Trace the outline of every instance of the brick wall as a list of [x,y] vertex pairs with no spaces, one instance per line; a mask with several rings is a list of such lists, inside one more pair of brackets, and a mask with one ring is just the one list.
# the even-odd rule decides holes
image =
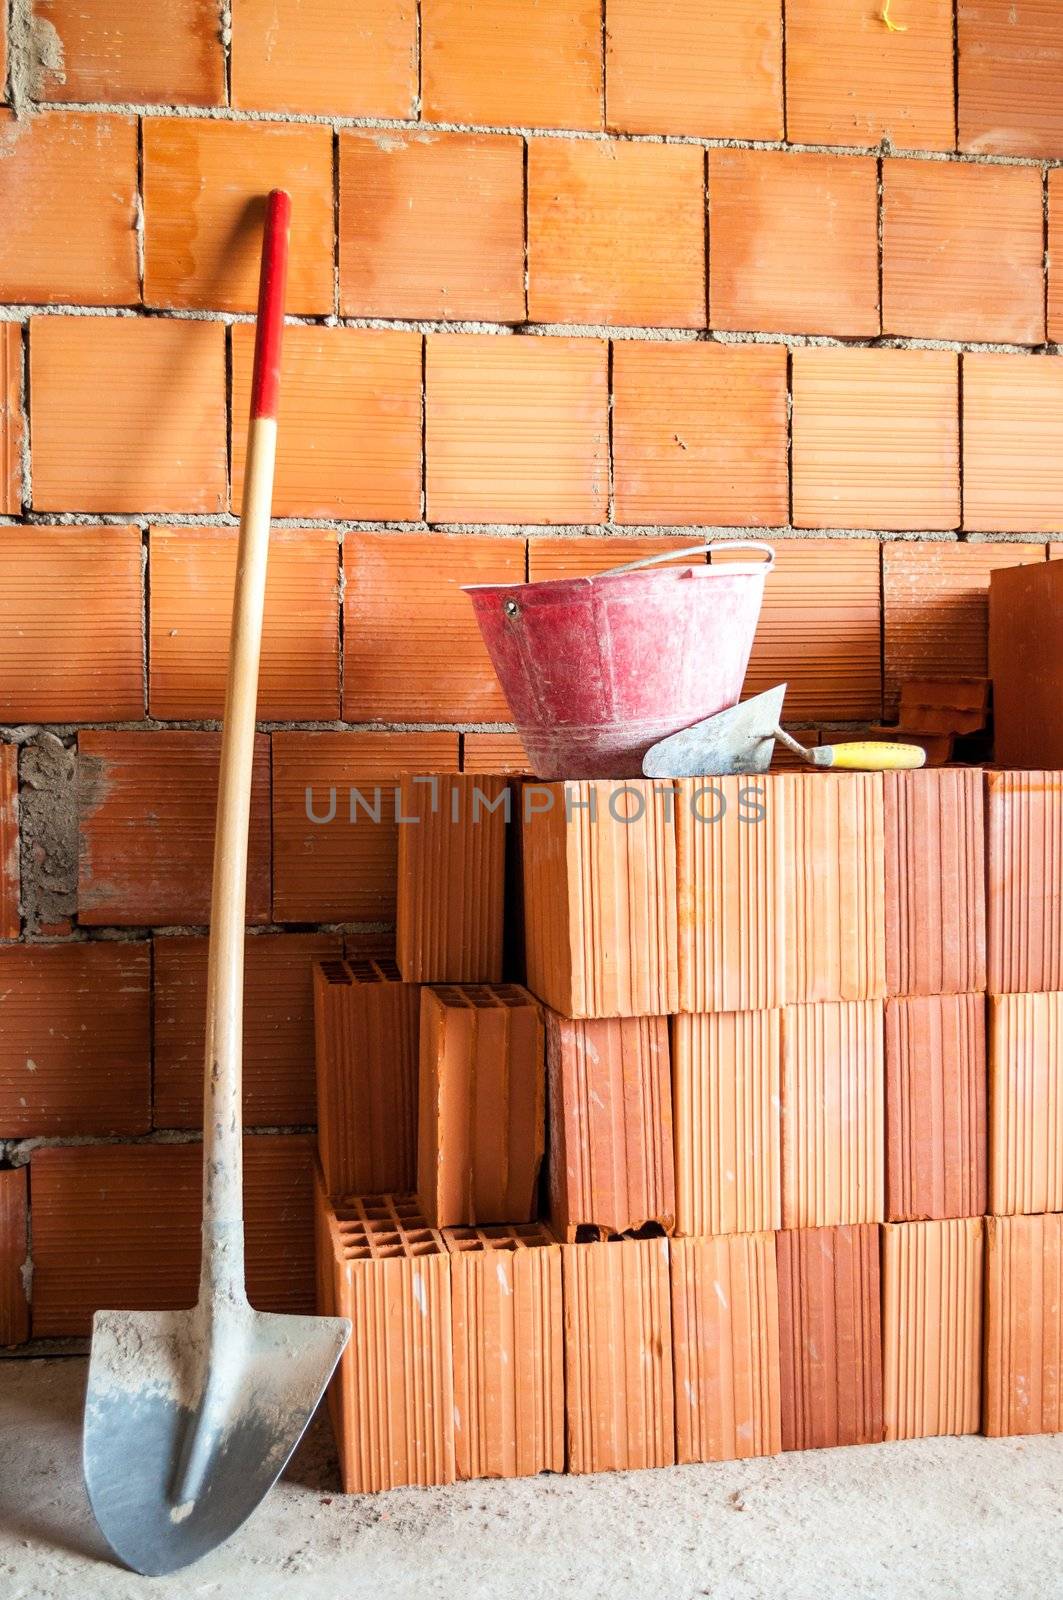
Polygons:
[[92,1305],[182,1299],[194,1261],[195,1133],[214,779],[244,442],[261,195],[276,183],[293,191],[295,217],[251,856],[247,1101],[252,1268],[261,1304],[310,1304],[308,1139],[313,1113],[308,956],[388,946],[394,895],[395,830],[311,825],[303,793],[420,770],[520,766],[520,756],[460,584],[594,570],[672,542],[766,530],[779,550],[749,684],[789,678],[789,717],[807,726],[891,716],[906,675],[985,671],[985,592],[994,565],[1049,558],[1063,519],[1063,277],[1049,257],[1063,214],[1063,10],[1000,0],[856,0],[538,0],[233,0],[231,13],[206,0],[33,0],[0,29],[8,108],[0,110],[0,1123],[4,1186],[0,1342],[26,1335],[23,1261],[32,1254],[34,1332],[82,1333]]

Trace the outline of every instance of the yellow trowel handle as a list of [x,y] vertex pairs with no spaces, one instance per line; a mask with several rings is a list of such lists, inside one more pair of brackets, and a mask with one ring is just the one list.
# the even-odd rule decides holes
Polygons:
[[810,748],[809,755],[816,767],[863,771],[886,771],[922,768],[926,761],[926,753],[920,746],[890,741],[857,741]]

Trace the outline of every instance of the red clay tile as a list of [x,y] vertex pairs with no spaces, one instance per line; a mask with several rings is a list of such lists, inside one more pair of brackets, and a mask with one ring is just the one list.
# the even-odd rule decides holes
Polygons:
[[[413,520],[419,517],[421,501],[421,335],[405,331],[298,325],[285,328],[276,476],[272,509],[275,516]],[[242,493],[254,336],[254,327],[243,323],[232,328],[232,508],[238,510]]]
[[454,775],[421,779],[408,775],[400,779],[401,806],[399,830],[396,959],[406,983],[498,983],[502,980],[503,920],[507,829],[512,815],[512,792],[503,778]]
[[[342,955],[342,937],[337,934],[300,933],[255,937],[246,939],[243,1041],[243,1124],[250,1127],[311,1125],[315,1119],[312,963]],[[202,1086],[205,1037],[207,938],[162,935],[154,939],[153,1074],[153,1123],[156,1128],[200,1128],[202,1124]]]
[[20,861],[18,799],[18,746],[0,742],[0,939],[17,939],[20,931]]
[[1063,1215],[986,1219],[986,1302],[983,1431],[991,1437],[1063,1431]]
[[987,984],[990,994],[1063,991],[1063,882],[1059,866],[1063,856],[1063,773],[1058,771],[998,772],[987,773]]
[[886,1440],[975,1433],[980,1431],[983,1252],[982,1219],[978,1217],[957,1220],[887,1224],[883,1230],[882,1275],[883,1321],[883,1403]]
[[139,527],[48,528],[37,525],[31,528],[7,527],[0,532],[0,720],[10,723],[136,720],[144,715],[142,542]]
[[651,0],[611,0],[605,13],[607,125],[623,132],[668,134],[720,138],[776,140],[783,137],[782,20],[780,9],[769,0],[725,0],[710,7],[688,0],[662,8]]
[[720,148],[709,151],[710,323],[713,328],[875,336],[879,331],[877,164],[873,160],[815,153]]
[[497,733],[467,732],[462,737],[462,771],[470,773],[530,775],[531,767],[519,735],[515,733]]
[[1063,143],[1063,113],[1059,104],[1058,63],[1063,44],[1063,17],[1053,0],[1025,0],[1020,8],[1006,0],[959,0],[957,11],[959,149],[971,152],[1050,157],[1059,157]]
[[150,951],[146,942],[104,942],[0,946],[0,1137],[142,1134],[151,1129]]
[[0,1346],[11,1346],[26,1340],[30,1332],[29,1308],[23,1271],[29,1255],[28,1220],[28,1167],[0,1170]]
[[[678,556],[690,549],[697,535],[581,535],[576,537],[547,535],[528,538],[528,581],[538,581],[594,575],[645,558],[672,552]],[[695,565],[705,562],[708,557],[702,554],[691,558]]]
[[[149,639],[150,713],[155,719],[189,720],[221,716],[224,704],[237,544],[236,529],[161,526],[150,530]],[[322,528],[271,530],[257,706],[258,718],[274,720],[332,719],[339,715],[339,557],[336,533]],[[137,617],[137,669],[139,678],[139,611]]]
[[961,677],[953,679],[907,679],[900,684],[899,722],[907,731],[931,734],[966,734],[980,731],[986,727],[989,719],[989,678]]
[[[648,780],[628,780],[621,788],[607,782],[535,785],[533,810],[526,790],[522,834],[528,984],[535,994],[560,1014],[573,1017],[660,1016],[678,1010],[678,931],[676,915],[676,847],[672,797]],[[538,809],[548,796],[550,809]]]
[[24,429],[22,405],[22,326],[16,322],[0,326],[0,514],[18,516],[22,510],[23,482],[22,452]]
[[339,286],[341,314],[348,316],[486,320],[521,323],[525,315],[523,142],[517,137],[479,134],[345,130],[339,134]]
[[599,1236],[638,1230],[652,1222],[670,1232],[675,1220],[676,1202],[672,1140],[672,1103],[667,1019],[659,1017],[574,1021],[548,1010],[546,1024],[550,1149],[546,1170],[551,1224],[561,1238],[572,1242],[580,1230],[595,1230]]
[[442,1236],[450,1254],[453,1320],[455,1453],[457,1479],[512,1477],[565,1471],[562,1281],[561,1250],[543,1224],[519,1226],[447,1229]]
[[1063,363],[1049,357],[965,354],[963,358],[963,525],[968,531],[1053,532],[1063,526],[1063,423],[1058,419],[1063,397]]
[[887,139],[894,148],[948,150],[955,145],[952,0],[927,0],[915,9],[898,1],[888,27],[880,9],[858,0],[786,0],[786,106],[787,138],[798,143],[874,146]]
[[781,1434],[783,1451],[880,1442],[883,1436],[880,1310],[879,1229],[874,1225],[793,1230],[776,1235],[781,1369]]
[[608,505],[608,352],[605,340],[501,337],[490,335],[430,335],[426,343],[426,433],[427,515],[432,522],[510,523],[600,523],[606,520]]
[[[85,1336],[96,1309],[178,1309],[194,1303],[199,1268],[201,1235],[202,1146],[195,1144],[108,1145],[37,1149],[30,1160],[33,1213],[33,1325],[38,1337]],[[246,1231],[248,1294],[253,1305],[264,1310],[304,1314],[313,1308],[312,1209],[312,1147],[307,1136],[257,1135],[244,1140],[244,1214]]]
[[598,0],[540,0],[531,8],[522,0],[478,0],[474,11],[462,0],[423,0],[420,7],[423,114],[428,120],[523,127],[600,128],[603,120],[602,47],[602,15]]
[[[205,925],[209,919],[217,783],[222,735],[195,731],[118,732],[86,729],[78,736],[78,795],[80,819],[78,918],[83,925],[122,926]],[[256,735],[252,791],[246,920],[254,922],[268,921],[270,888],[270,756],[267,736]]]
[[[137,124],[135,118],[68,112],[16,120],[13,113],[0,112],[0,205],[6,224],[0,244],[0,292],[5,300],[38,304],[136,305],[140,298],[136,227],[137,168]],[[74,214],[80,219],[76,229],[69,225]]]
[[950,995],[979,991],[985,988],[985,870],[983,780],[980,770],[950,769],[935,772],[919,771],[884,773],[886,985],[890,995]]
[[422,1208],[432,1226],[445,1227],[534,1221],[538,1211],[538,1181],[545,1140],[544,1028],[541,1010],[531,995],[517,985],[469,985],[422,988],[420,1022],[417,1191]]
[[468,584],[524,582],[526,548],[523,539],[439,534],[348,533],[344,543],[344,715],[347,721],[497,721],[511,715],[484,645],[471,603],[461,587]]
[[883,163],[883,329],[884,333],[938,339],[1039,343],[1045,335],[1044,258],[1042,174],[1036,168],[970,165],[936,161],[888,160]]
[[279,922],[393,921],[395,911],[398,842],[394,808],[396,781],[402,773],[430,774],[458,769],[458,735],[451,733],[310,732],[290,730],[272,735],[274,852],[273,915]]
[[221,28],[215,0],[109,0],[104,11],[82,0],[33,0],[33,25],[44,30],[61,65],[45,71],[35,97],[47,101],[136,103],[213,106],[225,103],[225,70]]
[[402,983],[393,961],[354,957],[316,963],[313,974],[317,1097],[318,1149],[325,1191],[332,1196],[409,1192],[416,1184],[416,1119],[420,998],[417,986]]
[[[993,688],[994,758],[1001,767],[1063,767],[1063,734],[1057,713],[1063,690],[1063,636],[1060,631],[1060,619],[1063,615],[1063,567],[1056,558],[1045,562],[991,574],[989,596],[989,670]],[[1059,547],[1049,546],[1052,556]]]
[[793,350],[793,521],[798,528],[953,529],[960,519],[958,357],[947,351],[816,347]]
[[894,1222],[982,1215],[987,1205],[987,1084],[984,998],[979,994],[890,998],[885,1007],[886,1112],[886,1216]]
[[309,5],[303,0],[232,0],[231,103],[237,108],[330,116],[398,118],[417,117],[417,0],[359,0],[355,10],[343,0],[326,0]]
[[787,356],[783,346],[730,346],[700,342],[664,343],[618,340],[613,347],[613,441],[616,518],[619,523],[752,526],[783,524],[788,516],[787,443]]
[[698,1461],[729,1460],[776,1454],[781,1450],[779,1329],[775,1239],[769,1231],[730,1237],[675,1240],[670,1243],[672,1312],[675,1376],[677,1461],[681,1464]]
[[672,1023],[673,1088],[676,1174],[676,1231],[683,1235],[726,1235],[777,1229],[781,1226],[780,1013],[777,1009],[728,1013],[676,1016]]
[[428,1485],[455,1481],[455,1453],[451,1265],[441,1234],[428,1227],[411,1197],[326,1199],[318,1172],[315,1178],[315,1227],[319,1313],[348,1316],[360,1334],[345,1349],[327,1394],[338,1451],[343,1492],[366,1493],[409,1484]]
[[989,1001],[989,1207],[995,1215],[1030,1214],[1063,1210],[1063,993],[1005,994]]
[[1055,168],[1048,170],[1047,179],[1048,205],[1048,254],[1047,339],[1058,343],[1063,337],[1063,237],[1060,232],[1063,227],[1063,190]]
[[566,1418],[569,1471],[574,1474],[672,1465],[676,1458],[668,1240],[664,1239],[623,1240],[562,1246],[564,1283]]
[[528,317],[535,322],[702,327],[706,326],[704,153],[694,145],[532,139],[528,151]]

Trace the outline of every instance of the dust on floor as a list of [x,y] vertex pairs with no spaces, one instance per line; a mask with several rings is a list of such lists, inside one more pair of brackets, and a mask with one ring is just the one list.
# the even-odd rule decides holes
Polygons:
[[81,1482],[78,1441],[86,1362],[71,1359],[0,1360],[0,1592],[6,1600],[429,1600],[692,1600],[856,1600],[957,1596],[1041,1600],[1059,1593],[1063,1536],[1063,1435],[1022,1440],[946,1439],[792,1455],[766,1460],[594,1477],[549,1477],[347,1498],[340,1495],[328,1419],[319,1415],[283,1482],[229,1544],[188,1571],[166,1579],[143,1579],[112,1565],[92,1520]]

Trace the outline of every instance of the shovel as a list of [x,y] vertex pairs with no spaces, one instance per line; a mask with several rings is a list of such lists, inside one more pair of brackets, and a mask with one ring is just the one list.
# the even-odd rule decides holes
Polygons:
[[198,1304],[189,1311],[98,1311],[94,1320],[83,1435],[83,1463],[89,1498],[99,1526],[117,1557],[140,1574],[159,1575],[187,1566],[221,1543],[241,1525],[271,1488],[305,1430],[351,1332],[347,1319],[266,1314],[251,1309],[245,1290],[242,1176],[241,1066],[247,843],[258,674],[271,505],[290,202],[286,192],[272,192],[267,208],[217,810],[208,975],[204,1107],[202,1259]]
[[886,741],[858,741],[806,748],[781,729],[780,723],[786,687],[784,683],[665,738],[650,748],[643,760],[643,772],[648,777],[673,778],[766,772],[771,762],[776,738],[807,764],[814,767],[869,771],[917,769],[925,764],[925,752],[920,746]]

